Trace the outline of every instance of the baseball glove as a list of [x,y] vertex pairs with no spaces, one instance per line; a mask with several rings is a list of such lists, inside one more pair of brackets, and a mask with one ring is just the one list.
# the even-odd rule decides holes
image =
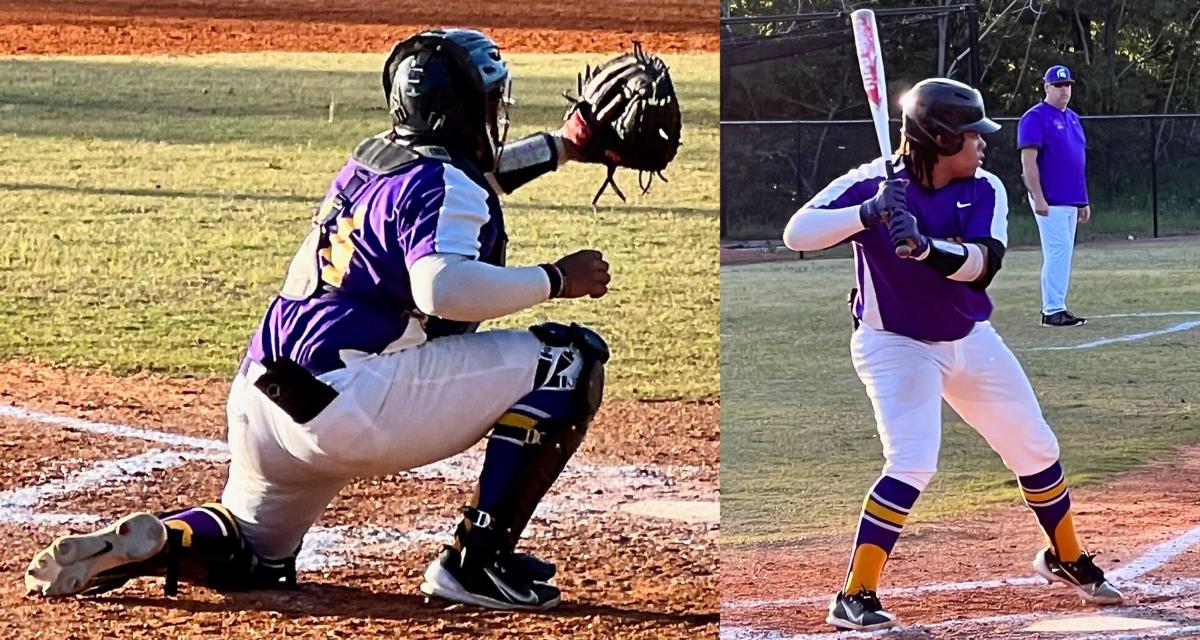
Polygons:
[[626,198],[614,180],[616,169],[622,167],[639,170],[639,185],[645,194],[656,176],[666,182],[662,172],[675,157],[681,142],[681,110],[667,65],[659,57],[645,53],[637,40],[633,42],[633,52],[618,56],[593,69],[589,66],[578,76],[577,97],[563,94],[571,103],[565,118],[564,136],[579,147],[583,160],[608,166],[608,175],[591,203],[595,205],[610,183],[623,202]]

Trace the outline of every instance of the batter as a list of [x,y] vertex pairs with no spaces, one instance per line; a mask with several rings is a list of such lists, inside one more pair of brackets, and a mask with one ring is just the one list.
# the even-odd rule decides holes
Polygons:
[[[850,303],[856,328],[851,341],[851,360],[872,402],[886,462],[882,474],[866,495],[844,586],[831,603],[827,621],[838,628],[868,631],[896,626],[896,616],[884,609],[877,595],[881,572],[917,499],[936,471],[941,429],[941,403],[943,399],[988,442],[1015,476],[1047,539],[1049,547],[1037,553],[1033,564],[1039,575],[1073,586],[1088,603],[1116,603],[1122,597],[1082,549],[1075,533],[1057,440],[1042,416],[1038,401],[1020,365],[988,321],[993,307],[985,290],[1001,266],[1007,240],[1007,197],[1000,179],[981,168],[986,144],[981,135],[996,132],[1000,126],[986,117],[981,95],[970,86],[938,77],[917,83],[903,98],[902,140],[893,179],[888,180],[884,157],[857,168],[831,183],[793,215],[783,235],[786,245],[796,251],[824,249],[848,240],[853,246],[857,286]],[[910,258],[897,258],[896,246],[909,245]]]

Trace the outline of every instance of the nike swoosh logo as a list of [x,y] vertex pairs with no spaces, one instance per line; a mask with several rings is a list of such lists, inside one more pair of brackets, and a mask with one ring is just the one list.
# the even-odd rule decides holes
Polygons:
[[114,547],[113,543],[110,541],[104,541],[104,547],[95,553],[83,559],[86,560],[96,558],[112,551]]
[[494,574],[490,568],[485,568],[484,572],[498,589],[507,597],[513,601],[529,605],[535,605],[539,602],[537,596],[531,588],[523,591],[514,590],[506,583]]
[[971,206],[972,203],[968,202],[968,203],[957,202],[956,200],[956,206],[959,208],[965,208]]

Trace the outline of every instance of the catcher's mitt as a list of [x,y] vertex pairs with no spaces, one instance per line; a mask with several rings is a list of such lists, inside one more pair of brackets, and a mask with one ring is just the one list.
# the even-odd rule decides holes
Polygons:
[[620,55],[593,69],[589,66],[578,78],[578,97],[564,96],[572,103],[565,117],[564,135],[579,146],[584,161],[605,164],[608,168],[607,176],[592,202],[594,206],[610,183],[623,202],[626,198],[613,179],[617,167],[637,169],[643,194],[648,191],[655,175],[666,182],[662,172],[675,157],[681,142],[681,109],[667,66],[659,57],[645,53],[637,40],[633,42],[633,53]]

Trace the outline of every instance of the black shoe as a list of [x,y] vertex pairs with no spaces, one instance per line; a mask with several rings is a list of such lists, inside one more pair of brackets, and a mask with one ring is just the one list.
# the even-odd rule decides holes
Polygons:
[[1093,563],[1093,556],[1084,554],[1074,562],[1065,562],[1058,559],[1050,549],[1044,549],[1035,556],[1033,567],[1037,573],[1051,582],[1061,582],[1075,588],[1080,594],[1085,603],[1102,604],[1115,604],[1123,601],[1122,593],[1106,580],[1103,571]]
[[1041,316],[1041,326],[1073,327],[1082,325],[1086,323],[1086,319],[1074,316],[1070,312],[1063,310],[1048,315],[1043,313]]
[[448,545],[442,553],[426,570],[420,590],[427,595],[467,604],[493,609],[510,610],[547,610],[559,604],[561,592],[558,588],[547,583],[532,580],[516,566],[512,554],[495,556],[486,560],[476,560]]
[[556,574],[556,566],[552,563],[541,559],[531,554],[523,553],[513,553],[508,560],[509,567],[522,574],[531,581],[538,582],[549,582]]
[[891,628],[898,624],[896,616],[884,610],[875,592],[864,589],[853,595],[846,595],[842,592],[838,593],[831,603],[826,621],[837,628],[850,630],[869,631]]

